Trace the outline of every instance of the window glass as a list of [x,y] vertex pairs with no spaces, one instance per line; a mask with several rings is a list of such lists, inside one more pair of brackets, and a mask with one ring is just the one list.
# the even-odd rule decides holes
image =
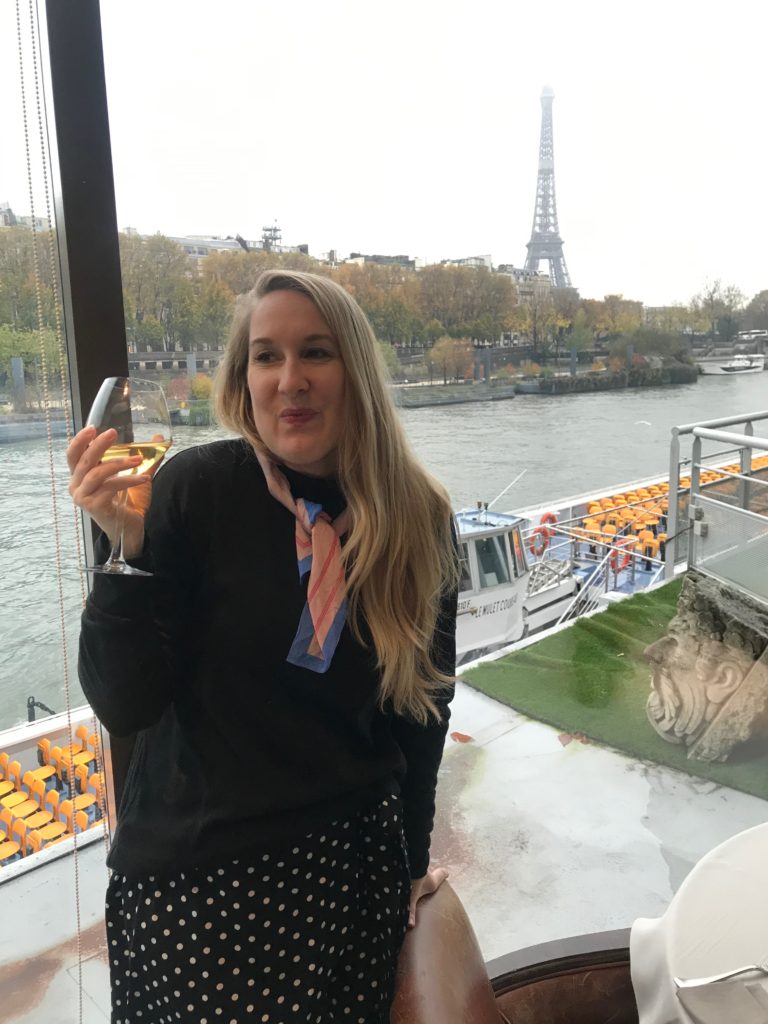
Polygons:
[[497,536],[477,540],[476,548],[480,577],[480,587],[483,589],[492,587],[509,582],[510,577],[507,556],[503,536]]
[[527,564],[521,538],[519,529],[517,528],[509,532],[510,547],[512,551],[516,575],[519,576],[523,575],[527,569]]
[[[343,0],[260,5],[233,0],[201,13],[177,1],[101,4],[130,370],[164,385],[174,421],[174,453],[227,435],[212,421],[209,398],[236,297],[266,268],[283,267],[327,273],[358,298],[382,345],[404,429],[417,454],[448,490],[455,511],[481,503],[521,516],[524,525],[496,536],[477,545],[482,594],[466,594],[458,631],[476,653],[525,640],[497,662],[462,670],[450,729],[483,742],[447,742],[432,852],[448,866],[488,959],[533,944],[660,915],[696,861],[715,844],[767,817],[768,746],[760,733],[724,751],[711,725],[725,721],[710,694],[749,704],[768,646],[759,629],[726,623],[710,594],[662,583],[668,554],[693,560],[705,577],[766,605],[764,453],[707,448],[698,520],[690,520],[691,437],[680,446],[681,493],[667,494],[672,427],[764,408],[768,343],[768,283],[761,249],[768,227],[765,203],[734,219],[732,198],[742,187],[734,140],[749,139],[750,165],[765,166],[763,40],[760,6],[738,1],[730,19],[687,5],[666,5],[664,33],[653,18],[632,26],[637,46],[628,55],[625,25],[602,18],[596,4],[556,2],[546,42],[556,80],[551,136],[545,131],[540,57],[541,13],[536,7],[396,3],[380,19]],[[74,668],[83,579],[67,488],[66,364],[61,372],[63,319],[56,303],[55,229],[39,162],[27,174],[14,4],[0,5],[0,435],[0,630],[0,727],[37,717],[83,703]],[[528,266],[534,193],[545,203],[554,158],[563,261]],[[653,245],[675,223],[676,260],[660,262]],[[37,141],[34,67],[26,66],[31,141]],[[716,466],[755,476],[749,487],[719,475]],[[610,173],[601,165],[606,124],[612,125]],[[258,83],[281,82],[281,102],[271,104]],[[470,586],[467,539],[462,542],[461,587]],[[371,61],[365,43],[374,31],[382,60]],[[485,155],[455,139],[490,139]],[[755,436],[768,436],[768,421],[754,421]],[[483,78],[482,98],[466,83]],[[510,64],[509,39],[520,41]]]
[[468,547],[465,542],[460,545],[460,579],[459,588],[460,592],[468,591],[473,589]]

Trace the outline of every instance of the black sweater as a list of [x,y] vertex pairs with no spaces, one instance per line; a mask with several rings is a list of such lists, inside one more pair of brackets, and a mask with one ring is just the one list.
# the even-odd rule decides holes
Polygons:
[[[260,468],[248,444],[238,440],[217,442],[180,453],[158,472],[146,526],[147,544],[136,565],[152,568],[153,578],[97,576],[82,619],[79,667],[82,686],[97,716],[113,736],[138,734],[108,864],[123,874],[140,875],[220,862],[295,838],[399,788],[404,804],[404,820],[412,877],[424,875],[428,864],[436,779],[447,727],[450,690],[438,701],[443,721],[423,726],[377,707],[378,672],[370,649],[358,644],[346,625],[328,671],[321,675],[285,662],[305,601],[306,584],[298,582],[294,516],[269,494]],[[287,472],[295,496],[318,501],[333,518],[345,503],[335,482]],[[449,675],[455,671],[455,594],[444,599],[434,645],[436,664]]]

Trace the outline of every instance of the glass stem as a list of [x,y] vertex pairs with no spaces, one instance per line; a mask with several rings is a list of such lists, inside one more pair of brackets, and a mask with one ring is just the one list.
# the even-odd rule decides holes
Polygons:
[[105,565],[111,569],[117,571],[126,565],[123,553],[125,513],[127,498],[127,489],[123,489],[117,493],[116,514],[116,532],[109,557]]

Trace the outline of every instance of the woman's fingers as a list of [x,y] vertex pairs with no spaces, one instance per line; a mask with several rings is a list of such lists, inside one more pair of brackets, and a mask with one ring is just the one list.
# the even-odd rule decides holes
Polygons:
[[132,474],[123,476],[117,475],[133,469],[142,462],[140,455],[98,464],[81,475],[77,484],[73,475],[70,490],[74,497],[75,491],[82,496],[91,495],[103,487],[107,487],[112,491],[120,490],[143,482],[148,478]]
[[422,891],[423,895],[436,891],[439,887],[449,876],[448,869],[441,868],[432,869],[428,871]]
[[[143,460],[141,455],[105,460],[106,453],[116,443],[117,431],[111,429],[98,433],[94,427],[86,427],[74,437],[67,449],[67,460],[70,473],[69,491],[75,505],[82,509],[100,527],[114,544],[119,529],[118,522],[124,523],[126,543],[138,552],[143,543],[143,520],[150,502],[151,486],[151,474],[135,474],[136,470]],[[124,491],[128,492],[123,517],[118,516],[119,502],[117,496]]]
[[424,896],[436,891],[439,887],[449,876],[448,870],[444,868],[428,869],[426,876],[412,880],[408,922],[408,928],[415,928],[417,916],[417,903]]
[[[96,442],[98,438],[103,438],[106,433],[98,435],[95,427],[90,426],[82,429],[72,439],[67,449],[67,460],[70,473],[75,472],[83,458],[92,444]],[[95,461],[99,461],[102,458],[100,453]],[[111,432],[116,435],[115,431]]]

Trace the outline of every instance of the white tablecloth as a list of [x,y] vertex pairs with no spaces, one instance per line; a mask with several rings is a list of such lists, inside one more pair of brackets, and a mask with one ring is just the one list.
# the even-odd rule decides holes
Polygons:
[[734,980],[678,991],[672,978],[694,978],[717,974],[768,958],[768,823],[741,833],[721,844],[696,864],[672,900],[665,914],[660,919],[638,919],[632,926],[630,944],[631,971],[641,1024],[768,1024],[768,976],[753,973]]

